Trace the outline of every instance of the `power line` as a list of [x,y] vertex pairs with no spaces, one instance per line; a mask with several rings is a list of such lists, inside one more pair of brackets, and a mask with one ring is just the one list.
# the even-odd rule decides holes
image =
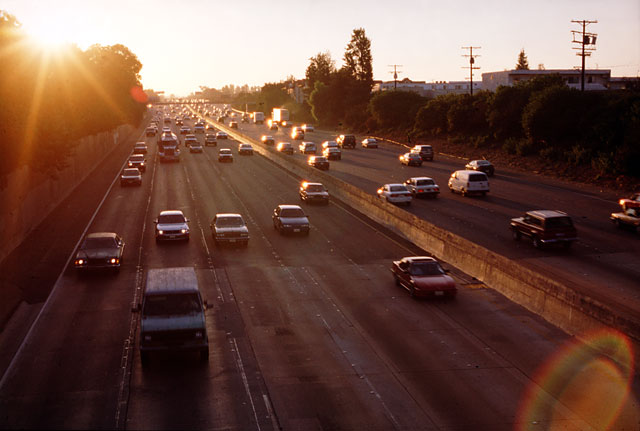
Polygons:
[[[403,67],[402,65],[398,65],[394,64],[392,65],[388,65],[388,67],[393,67],[395,71],[391,72],[391,71],[388,73],[393,73],[394,83],[394,90],[397,89],[397,82],[398,74],[397,67]],[[402,71],[399,72],[402,73]]]
[[597,37],[597,34],[593,33],[586,33],[586,26],[589,24],[596,23],[599,21],[577,20],[571,20],[572,23],[580,24],[582,27],[582,31],[572,30],[573,39],[572,43],[578,44],[579,46],[574,46],[572,49],[578,50],[577,55],[582,57],[581,66],[581,91],[584,91],[585,73],[585,58],[595,51],[595,45]]
[[[470,84],[470,95],[473,96],[473,70],[477,70],[481,68],[474,66],[475,62],[475,58],[481,56],[477,54],[475,56],[472,51],[475,49],[481,49],[481,47],[467,46],[469,47],[462,47],[461,49],[469,49],[469,54],[461,55],[464,57],[468,57],[469,59]],[[466,70],[466,66],[462,68]]]

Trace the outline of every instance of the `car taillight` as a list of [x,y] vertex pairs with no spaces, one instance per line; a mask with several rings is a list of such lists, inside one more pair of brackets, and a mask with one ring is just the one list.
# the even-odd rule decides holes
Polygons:
[[439,189],[440,188],[436,187],[435,186],[434,191],[439,191]]

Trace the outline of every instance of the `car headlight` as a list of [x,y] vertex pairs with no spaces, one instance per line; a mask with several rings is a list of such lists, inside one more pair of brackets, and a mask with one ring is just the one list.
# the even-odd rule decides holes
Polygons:
[[84,259],[76,259],[75,264],[78,265],[84,265],[86,263]]
[[117,258],[111,258],[110,261],[111,264],[117,264],[119,263],[119,259]]
[[158,234],[161,235],[165,234],[164,233],[164,231],[162,230],[158,230]]
[[186,234],[188,231],[188,229],[181,229],[181,233],[184,234]]

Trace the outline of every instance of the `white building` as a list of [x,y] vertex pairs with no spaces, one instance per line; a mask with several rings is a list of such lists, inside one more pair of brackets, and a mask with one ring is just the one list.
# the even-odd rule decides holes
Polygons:
[[[524,82],[540,76],[557,74],[561,76],[568,86],[573,88],[580,89],[581,70],[575,69],[551,69],[547,70],[509,70],[498,72],[490,72],[482,74],[482,88],[485,90],[495,91],[499,86],[512,86],[520,82]],[[593,69],[589,70],[585,70],[585,90],[608,90],[611,79],[611,71],[607,69]]]
[[[425,81],[413,81],[407,78],[397,81],[376,81],[372,90],[373,92],[386,91],[396,89],[402,91],[409,91],[414,92],[424,97],[432,98],[446,94],[465,94],[470,92],[470,83],[466,81],[441,81],[429,83]],[[474,91],[478,91],[482,89],[481,82],[474,82],[473,87]]]

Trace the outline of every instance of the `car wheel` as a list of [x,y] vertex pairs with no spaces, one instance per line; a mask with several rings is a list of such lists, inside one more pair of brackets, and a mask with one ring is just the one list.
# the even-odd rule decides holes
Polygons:
[[483,198],[485,195],[486,197],[486,193],[488,192],[484,191],[482,193]]
[[410,289],[410,297],[414,299],[416,299],[416,291],[415,286],[411,286]]
[[201,350],[200,353],[200,361],[204,363],[204,362],[208,362],[209,356],[209,349],[208,347],[206,348]]
[[521,239],[521,232],[516,229],[512,229],[512,238],[517,241]]
[[533,238],[533,246],[536,248],[541,249],[543,245],[539,238],[535,236]]
[[467,196],[467,191],[465,189],[461,189],[461,195],[464,196],[462,197]]

